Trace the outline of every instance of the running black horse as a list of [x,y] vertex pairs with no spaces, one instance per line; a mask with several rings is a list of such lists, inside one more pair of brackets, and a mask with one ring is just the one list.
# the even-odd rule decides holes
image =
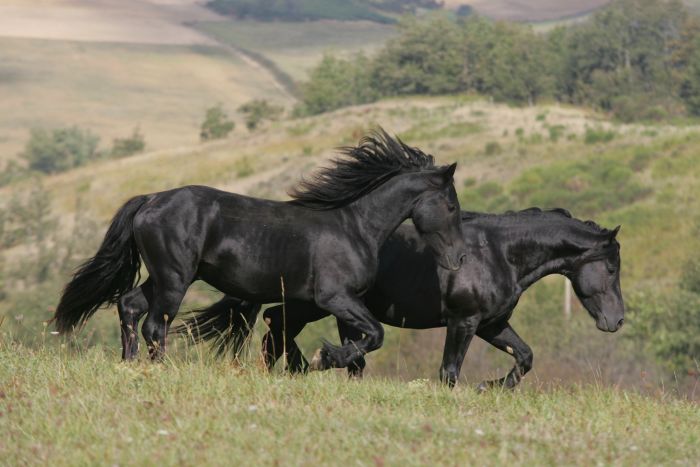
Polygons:
[[[412,226],[401,226],[389,239],[381,250],[378,274],[374,286],[365,296],[367,307],[379,321],[393,326],[416,329],[448,327],[440,373],[441,379],[451,385],[455,384],[471,339],[475,334],[499,349],[513,356],[516,364],[506,377],[480,384],[481,389],[496,385],[512,389],[532,367],[533,353],[508,322],[520,297],[533,283],[550,274],[562,274],[570,279],[576,294],[602,331],[615,332],[623,325],[624,305],[620,287],[620,246],[616,239],[619,227],[609,231],[590,221],[585,222],[572,218],[567,211],[560,209],[548,211],[533,209],[499,215],[462,212],[462,229],[467,248],[468,259],[459,271],[443,271],[436,268],[435,258]],[[289,368],[295,372],[305,371],[309,366],[293,340],[307,323],[326,317],[328,313],[312,303],[293,301],[265,310],[264,317],[270,329],[264,339],[263,350],[267,365],[271,368],[286,348]],[[222,353],[228,350],[238,351],[249,329],[230,322],[243,311],[249,318],[259,310],[259,306],[231,297],[225,298],[187,320],[187,325],[196,328],[196,336],[203,340],[217,339],[215,347]],[[360,339],[360,334],[339,321],[338,327],[342,342],[349,343]],[[360,376],[364,367],[364,359],[360,358],[348,367],[352,375]],[[325,364],[317,355],[311,365]]]
[[[328,366],[343,367],[383,344],[383,327],[365,307],[362,296],[375,280],[380,246],[405,219],[411,218],[423,237],[434,251],[441,267],[458,270],[467,251],[460,230],[460,212],[453,181],[456,164],[437,168],[432,157],[380,131],[363,138],[359,146],[342,150],[344,155],[291,193],[292,201],[282,202],[251,198],[201,186],[191,186],[132,198],[117,212],[96,255],[81,266],[66,287],[54,316],[59,332],[68,332],[81,325],[104,303],[117,303],[121,327],[124,360],[134,358],[138,350],[137,328],[139,319],[147,313],[142,329],[152,359],[160,357],[165,350],[167,332],[191,283],[199,278],[227,294],[258,302],[275,302],[283,299],[313,302],[365,336],[354,343],[340,347],[324,345]],[[136,289],[141,258],[149,273],[148,279]]]

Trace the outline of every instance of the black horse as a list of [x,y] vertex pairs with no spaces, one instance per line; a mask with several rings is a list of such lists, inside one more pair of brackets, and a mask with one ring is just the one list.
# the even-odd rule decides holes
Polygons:
[[[441,267],[458,270],[466,251],[460,228],[460,212],[453,181],[455,166],[435,167],[434,158],[391,137],[381,130],[363,139],[358,147],[343,149],[344,157],[335,160],[331,168],[323,169],[291,193],[292,201],[280,202],[251,198],[197,185],[132,198],[117,213],[97,254],[80,267],[66,287],[54,316],[59,332],[68,332],[81,325],[104,303],[117,303],[122,333],[123,359],[133,359],[138,351],[137,325],[140,318],[147,313],[142,331],[152,358],[160,357],[165,350],[167,332],[192,281],[201,279],[225,293],[258,302],[275,302],[283,299],[313,302],[365,336],[346,346],[323,346],[328,366],[345,367],[362,355],[382,346],[383,328],[367,309],[361,297],[369,289],[377,273],[379,249],[393,231],[409,217],[435,252]],[[141,258],[149,273],[148,279],[135,289]]]
[[[498,215],[463,212],[462,229],[467,248],[468,259],[459,271],[442,271],[436,268],[435,258],[412,226],[401,226],[389,239],[381,251],[376,284],[365,296],[367,307],[379,321],[393,326],[417,329],[448,327],[440,373],[441,379],[453,386],[458,378],[464,357],[474,334],[515,358],[515,366],[505,378],[482,383],[481,388],[496,385],[513,388],[532,367],[533,353],[508,322],[520,297],[533,283],[550,274],[562,274],[569,278],[578,297],[602,331],[615,332],[623,325],[624,306],[619,282],[620,268],[619,244],[615,238],[619,229],[606,230],[591,221],[581,222],[564,210],[543,211],[534,208],[523,211]],[[264,317],[270,329],[264,340],[263,349],[267,365],[271,368],[286,348],[290,371],[305,371],[309,366],[293,340],[307,323],[326,317],[328,313],[313,303],[293,301],[286,303],[285,316],[281,305],[265,310]],[[259,307],[232,297],[226,298],[188,319],[188,325],[197,327],[201,340],[218,339],[218,351],[238,350],[244,339],[239,325],[231,321],[242,312],[257,313]],[[342,342],[355,342],[362,335],[338,320],[338,327]],[[353,375],[361,375],[365,360],[359,357],[348,369]],[[320,362],[317,355],[312,362],[312,367]]]

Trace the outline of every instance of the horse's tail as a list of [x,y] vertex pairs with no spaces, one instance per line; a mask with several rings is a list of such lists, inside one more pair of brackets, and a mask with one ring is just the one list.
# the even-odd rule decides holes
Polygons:
[[133,234],[133,218],[148,199],[146,195],[131,198],[115,215],[99,249],[95,256],[79,266],[72,279],[65,287],[53,319],[59,332],[68,333],[79,327],[94,314],[97,309],[105,303],[114,304],[120,296],[132,289],[139,279],[141,262],[137,246]]
[[225,295],[221,300],[206,308],[192,311],[182,324],[175,328],[174,332],[192,339],[195,343],[206,342],[212,342],[212,348],[220,358],[229,353],[235,358],[239,357],[247,342],[257,320],[261,305],[245,301]]

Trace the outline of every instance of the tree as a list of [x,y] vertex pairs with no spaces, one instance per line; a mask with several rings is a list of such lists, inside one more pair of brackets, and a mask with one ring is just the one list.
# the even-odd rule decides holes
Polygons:
[[244,115],[247,128],[252,131],[264,120],[277,120],[285,109],[281,106],[277,106],[264,99],[255,99],[248,102],[239,107],[238,111]]
[[371,85],[382,95],[421,94],[440,94],[458,92],[466,89],[465,74],[465,44],[462,32],[456,23],[444,17],[440,17],[429,21],[408,18],[400,23],[398,37],[389,41],[386,45],[372,61]]
[[309,81],[303,84],[301,88],[302,94],[302,106],[295,111],[298,113],[311,115],[325,112],[345,106],[355,105],[373,101],[379,96],[369,84],[369,63],[365,55],[358,55],[352,59],[341,59],[327,53],[318,65],[311,70]]
[[27,161],[30,169],[46,173],[55,173],[79,166],[99,156],[97,149],[99,138],[88,130],[83,130],[75,127],[57,129],[49,131],[44,129],[31,129],[30,137],[20,157]]
[[200,135],[200,141],[206,141],[224,138],[234,129],[235,123],[229,119],[227,115],[224,111],[222,105],[220,104],[207,109],[204,120],[201,126]]

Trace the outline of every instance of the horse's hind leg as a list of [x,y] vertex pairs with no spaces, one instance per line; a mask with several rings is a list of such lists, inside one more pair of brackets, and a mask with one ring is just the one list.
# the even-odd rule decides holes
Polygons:
[[[362,333],[340,320],[336,320],[340,339],[344,346],[360,340],[362,337]],[[347,369],[349,377],[354,378],[362,378],[364,369],[366,365],[365,356],[361,356],[348,365]]]
[[172,285],[165,287],[154,286],[153,295],[152,299],[150,300],[148,314],[142,328],[142,333],[147,343],[149,354],[152,360],[158,360],[162,358],[166,350],[166,340],[169,328],[178,311],[187,289],[188,281],[187,286],[183,285],[178,286]]
[[138,323],[141,318],[149,309],[149,301],[152,296],[151,283],[148,279],[144,284],[131,290],[119,298],[117,305],[120,321],[122,345],[122,360],[130,360],[136,358],[138,351]]
[[532,368],[533,358],[533,353],[531,349],[520,337],[508,323],[496,323],[485,328],[477,330],[477,335],[495,347],[511,355],[515,358],[515,365],[508,375],[500,379],[482,382],[477,388],[482,391],[492,387],[502,387],[510,389],[516,386],[527,372]]

